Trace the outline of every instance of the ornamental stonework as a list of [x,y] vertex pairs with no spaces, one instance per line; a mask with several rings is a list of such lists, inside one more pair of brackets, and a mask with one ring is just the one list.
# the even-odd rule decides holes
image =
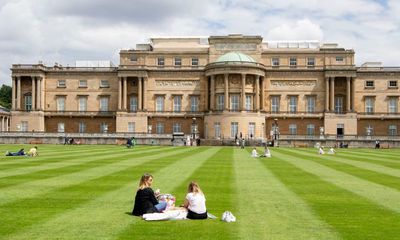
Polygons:
[[196,80],[156,80],[156,86],[161,87],[178,87],[183,88],[192,87],[196,87],[200,85],[200,81]]
[[314,80],[300,80],[296,81],[278,80],[271,80],[271,86],[276,87],[315,87],[316,85],[316,81]]

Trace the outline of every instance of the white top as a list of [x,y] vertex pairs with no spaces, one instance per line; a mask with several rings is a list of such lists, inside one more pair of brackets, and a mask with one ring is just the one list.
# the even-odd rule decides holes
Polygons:
[[206,212],[206,206],[205,204],[206,200],[204,195],[200,193],[189,193],[186,195],[186,199],[189,202],[188,209],[198,214],[201,214]]
[[258,157],[258,154],[255,148],[254,150],[253,148],[251,156],[254,157]]
[[323,149],[321,148],[319,148],[319,154],[324,154],[325,153]]
[[265,157],[271,157],[271,154],[268,148],[266,148],[264,153]]
[[335,150],[332,148],[331,147],[328,153],[329,154],[335,154]]

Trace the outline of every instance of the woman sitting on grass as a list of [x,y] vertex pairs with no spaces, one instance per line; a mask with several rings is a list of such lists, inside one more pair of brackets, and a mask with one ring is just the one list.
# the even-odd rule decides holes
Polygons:
[[188,210],[187,218],[190,219],[207,219],[206,200],[204,195],[198,184],[196,182],[192,181],[189,185],[188,187],[188,191],[183,207],[187,208]]
[[139,189],[137,191],[135,198],[134,208],[132,212],[133,215],[140,216],[144,214],[149,213],[161,212],[166,209],[166,202],[161,202],[159,203],[154,192],[151,188],[151,187],[153,180],[153,176],[149,174],[146,173],[141,177],[139,185]]

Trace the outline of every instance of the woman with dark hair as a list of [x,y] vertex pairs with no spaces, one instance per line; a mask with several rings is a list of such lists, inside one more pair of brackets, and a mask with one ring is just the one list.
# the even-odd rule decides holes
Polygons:
[[136,194],[135,199],[134,208],[132,212],[132,215],[140,216],[147,213],[161,212],[166,209],[166,202],[160,202],[158,201],[154,192],[151,187],[151,186],[153,182],[153,177],[151,174],[145,173],[141,178],[139,183],[139,187]]

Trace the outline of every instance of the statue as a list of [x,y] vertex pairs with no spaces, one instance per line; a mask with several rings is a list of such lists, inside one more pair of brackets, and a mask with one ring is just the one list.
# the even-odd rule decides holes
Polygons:
[[324,137],[324,128],[322,125],[319,129],[320,133],[320,139],[323,139]]

